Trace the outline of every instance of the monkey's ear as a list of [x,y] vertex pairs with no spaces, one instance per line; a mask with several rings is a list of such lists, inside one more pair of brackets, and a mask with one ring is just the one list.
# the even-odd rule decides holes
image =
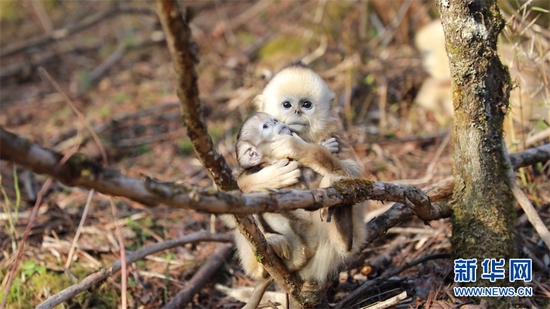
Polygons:
[[263,156],[260,150],[256,147],[248,142],[242,142],[237,144],[237,159],[241,168],[247,168],[256,166],[260,164]]
[[264,95],[260,94],[253,99],[253,104],[255,107],[257,111],[262,111],[263,109],[264,104],[265,100]]

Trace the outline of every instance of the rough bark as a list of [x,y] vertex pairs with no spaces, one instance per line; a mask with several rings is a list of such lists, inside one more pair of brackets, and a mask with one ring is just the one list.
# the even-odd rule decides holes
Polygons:
[[[445,35],[447,53],[450,61],[454,115],[454,170],[455,184],[453,194],[453,235],[451,239],[453,258],[477,258],[480,262],[485,258],[502,258],[506,260],[517,255],[514,245],[512,228],[515,217],[513,199],[508,182],[506,161],[501,145],[503,134],[503,120],[508,110],[508,100],[511,87],[509,71],[500,61],[497,54],[497,38],[505,23],[500,13],[496,0],[465,1],[461,0],[439,0],[438,5]],[[502,285],[499,281],[492,284],[489,280],[479,280],[482,268],[478,266],[477,281],[470,284],[475,286]],[[511,298],[495,300],[491,300],[506,307]]]
[[[213,149],[213,143],[207,131],[201,104],[200,105],[197,81],[198,77],[195,66],[199,61],[197,44],[193,41],[189,24],[191,16],[190,11],[184,11],[188,15],[184,17],[177,1],[169,0],[157,0],[157,11],[166,37],[166,41],[173,61],[177,79],[177,92],[182,112],[182,119],[196,154],[198,158],[206,169],[207,173],[221,191],[238,190],[238,186],[233,176],[230,168],[223,157]],[[234,217],[238,230],[246,237],[257,256],[263,257],[262,262],[266,270],[280,286],[295,298],[300,299],[301,281],[296,274],[290,273],[281,260],[272,251],[258,227],[252,215],[236,215]]]

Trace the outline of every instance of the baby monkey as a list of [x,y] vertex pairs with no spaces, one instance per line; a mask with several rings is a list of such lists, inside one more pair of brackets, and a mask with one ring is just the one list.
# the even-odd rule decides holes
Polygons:
[[[292,133],[289,126],[266,113],[257,112],[246,119],[237,136],[236,152],[238,162],[243,171],[236,177],[241,180],[243,175],[249,175],[261,172],[266,166],[271,166],[287,159],[292,159],[316,172],[323,177],[321,183],[326,186],[330,186],[332,182],[346,175],[343,167],[338,159],[332,155],[330,151],[338,147],[335,139],[333,138],[319,144],[307,143],[297,135]],[[306,180],[299,180],[300,172],[295,170],[289,172],[291,176],[284,185],[279,184],[270,187],[264,183],[260,189],[255,191],[253,186],[240,186],[243,192],[261,191],[270,188],[285,188],[298,182],[293,188],[310,189]],[[267,179],[262,179],[263,183]]]
[[[274,165],[283,170],[286,175],[285,187],[290,187],[294,184],[293,188],[308,189],[304,181],[300,181],[301,177],[298,167],[298,161],[289,161],[287,157],[280,156],[276,158],[273,148],[282,135],[292,137],[288,126],[266,113],[255,113],[245,120],[237,136],[236,151],[240,169],[237,174],[237,180],[243,175],[254,175],[260,173],[264,167]],[[314,254],[314,249],[309,248],[303,235],[308,227],[308,214],[302,210],[280,213],[266,213],[256,216],[260,228],[265,235],[268,243],[277,256],[283,259],[287,268],[292,271],[298,270],[306,264],[308,259]],[[235,237],[243,268],[248,275],[255,279],[263,278],[267,275],[261,264],[257,260],[245,239],[240,233],[236,232]],[[256,190],[251,187],[241,188],[244,193],[248,193],[256,191],[268,191],[264,189]],[[261,182],[272,181],[280,182],[277,177],[268,176]],[[308,163],[308,158],[303,157],[302,163]]]

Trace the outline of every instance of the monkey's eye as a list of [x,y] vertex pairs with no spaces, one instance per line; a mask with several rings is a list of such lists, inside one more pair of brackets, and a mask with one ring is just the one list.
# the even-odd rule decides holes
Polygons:
[[291,103],[288,101],[284,101],[282,104],[282,106],[286,109],[288,109],[292,107]]
[[302,107],[307,109],[311,109],[313,104],[312,103],[311,101],[305,101],[302,103]]
[[266,124],[264,124],[263,127],[263,129],[267,129],[270,127]]

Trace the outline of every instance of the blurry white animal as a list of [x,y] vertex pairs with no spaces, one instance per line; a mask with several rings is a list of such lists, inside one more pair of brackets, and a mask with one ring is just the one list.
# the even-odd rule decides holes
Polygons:
[[[539,65],[522,48],[503,43],[498,46],[498,51],[502,62],[509,67],[512,80],[516,83],[516,87],[511,91],[510,97],[511,115],[514,122],[524,128],[530,128],[535,126],[535,120],[549,121],[550,117],[550,92],[548,84],[543,81],[550,79],[550,65]],[[453,114],[449,61],[446,53],[444,33],[440,20],[435,20],[419,30],[415,38],[415,43],[423,58],[423,66],[429,76],[424,82],[414,101],[425,109],[433,113],[440,124],[444,124]],[[509,121],[505,121],[505,131],[510,133],[512,128]]]

